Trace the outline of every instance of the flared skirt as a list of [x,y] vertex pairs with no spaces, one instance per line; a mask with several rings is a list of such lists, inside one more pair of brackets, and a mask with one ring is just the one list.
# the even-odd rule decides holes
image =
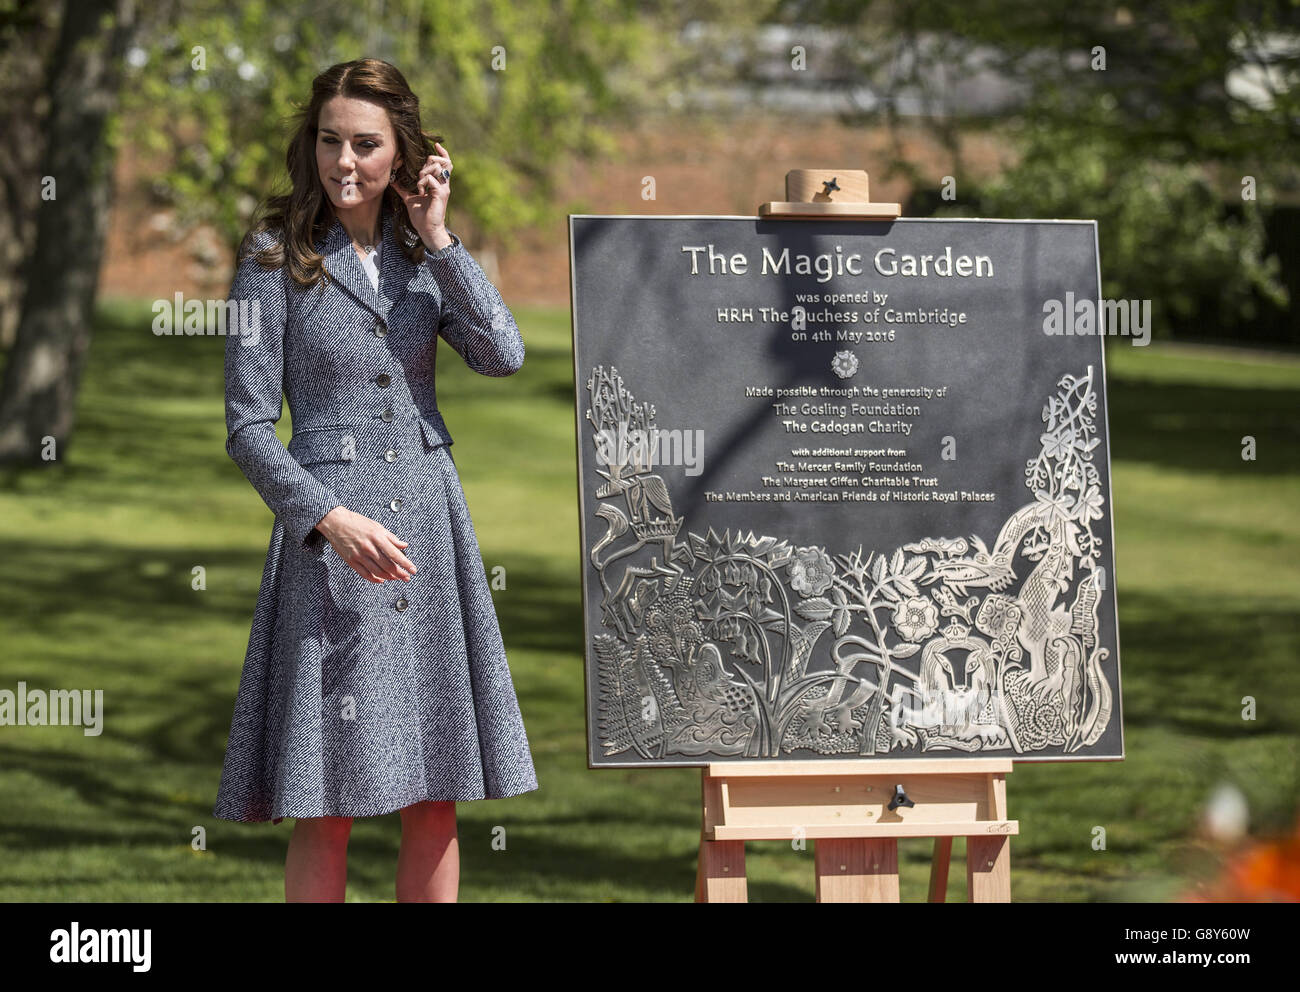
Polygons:
[[372,583],[355,573],[323,539],[308,548],[288,538],[279,519],[274,524],[235,705],[214,814],[223,819],[253,822],[298,817],[382,815],[424,800],[463,801],[511,797],[539,788],[484,565],[463,489],[448,445],[423,446],[400,465],[367,476],[359,466],[339,470],[330,480],[345,506],[380,522],[409,545],[403,551],[419,568],[412,580]]

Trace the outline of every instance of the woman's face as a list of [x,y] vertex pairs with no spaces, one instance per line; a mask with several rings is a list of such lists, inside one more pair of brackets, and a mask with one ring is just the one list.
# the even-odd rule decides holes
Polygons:
[[382,197],[389,182],[390,172],[401,164],[394,133],[385,110],[375,102],[336,95],[321,107],[316,144],[316,156],[320,180],[335,210],[349,210]]

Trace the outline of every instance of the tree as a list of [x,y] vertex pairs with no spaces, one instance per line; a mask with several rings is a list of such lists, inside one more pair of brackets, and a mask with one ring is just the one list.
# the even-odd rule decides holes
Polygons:
[[137,24],[132,0],[68,0],[55,49],[49,61],[45,87],[50,105],[41,173],[43,200],[37,219],[35,245],[23,271],[21,312],[0,395],[0,461],[34,461],[39,459],[45,436],[61,442],[71,433],[77,388],[92,332],[90,324],[111,200],[113,153],[108,137],[109,118],[117,104],[123,56]]
[[[195,0],[151,8],[149,21],[136,20],[131,0],[69,0],[59,25],[58,49],[48,61],[49,114],[44,165],[51,195],[40,206],[34,247],[13,291],[22,308],[0,399],[0,463],[38,463],[46,436],[67,450],[81,369],[91,337],[93,305],[111,192],[117,111],[136,128],[131,138],[159,156],[159,171],[147,177],[154,193],[174,206],[175,229],[185,234],[199,224],[213,225],[233,251],[257,202],[283,173],[285,118],[322,68],[367,54],[393,61],[424,100],[426,126],[441,133],[466,178],[458,187],[453,223],[494,237],[556,216],[552,177],[558,162],[606,149],[606,140],[595,123],[654,96],[655,84],[640,68],[654,54],[659,23],[632,0],[395,0],[375,9],[329,0],[293,8],[256,1],[238,5]],[[0,23],[13,42],[36,36],[43,22],[32,16],[8,15]]]

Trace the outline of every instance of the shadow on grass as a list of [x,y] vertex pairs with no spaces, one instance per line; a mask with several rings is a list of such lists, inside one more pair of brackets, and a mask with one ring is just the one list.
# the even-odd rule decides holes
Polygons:
[[[553,893],[576,884],[616,891],[681,893],[684,900],[694,891],[695,851],[673,853],[646,847],[638,853],[603,841],[611,830],[635,829],[638,835],[677,832],[695,814],[666,805],[649,803],[594,809],[530,801],[528,796],[508,800],[456,804],[463,880],[482,890],[524,891],[532,898],[554,898]],[[206,828],[208,849],[225,861],[257,865],[269,876],[280,875],[294,821],[240,823],[213,818],[208,800],[179,802],[163,797],[133,765],[119,761],[89,761],[47,751],[0,748],[0,761],[22,763],[29,774],[75,794],[95,815],[73,822],[55,822],[4,831],[3,846],[19,858],[24,853],[80,853],[91,848],[110,848],[126,842],[137,848],[167,849],[188,841],[195,825]],[[349,846],[349,894],[365,889],[380,899],[393,885],[401,817],[395,812],[378,817],[355,818]],[[762,889],[764,901],[807,901],[798,889],[768,883]],[[508,845],[505,851],[493,850],[489,839],[500,825],[508,826]],[[43,877],[43,884],[55,889],[79,879],[54,876]],[[82,878],[84,882],[104,883],[104,877]],[[572,812],[546,812],[570,807]]]
[[556,569],[556,562],[547,559],[512,556],[509,560],[509,577],[507,589],[494,591],[492,595],[507,648],[567,653],[576,659],[581,657],[583,650],[583,610],[578,563],[573,560],[571,568]]
[[[10,541],[0,571],[11,613],[5,623],[10,634],[26,630],[47,636],[58,633],[60,619],[84,615],[86,619],[117,627],[127,623],[162,630],[168,623],[185,624],[209,616],[250,626],[259,582],[265,565],[266,547],[217,550],[211,547],[132,548],[116,544],[83,542],[73,549],[38,541]],[[191,587],[193,567],[203,566],[207,588],[198,591]],[[234,582],[215,581],[222,575],[236,577]],[[93,639],[86,644],[88,652],[94,653]]]
[[[1115,376],[1108,381],[1109,420],[1113,460],[1148,463],[1168,469],[1241,478],[1243,474],[1275,476],[1294,475],[1300,468],[1300,435],[1295,414],[1300,407],[1300,390],[1271,388],[1214,386],[1149,381]],[[1256,438],[1256,460],[1246,461],[1242,459],[1243,440],[1247,436]]]
[[[1300,719],[1300,673],[1294,661],[1300,654],[1300,616],[1286,606],[1209,596],[1201,598],[1170,598],[1125,592],[1119,589],[1121,675],[1125,728],[1159,727],[1202,738],[1236,739],[1246,735],[1293,734]],[[1243,696],[1256,699],[1256,719],[1243,721]]]

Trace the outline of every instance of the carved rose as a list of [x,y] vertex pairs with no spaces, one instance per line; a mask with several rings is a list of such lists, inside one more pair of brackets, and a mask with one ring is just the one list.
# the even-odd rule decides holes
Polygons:
[[836,353],[832,361],[832,369],[839,378],[847,378],[856,373],[859,365],[857,357],[849,350],[841,350]]
[[834,567],[830,557],[819,547],[803,547],[795,550],[787,566],[787,571],[793,588],[803,596],[821,595],[828,589],[832,582]]
[[900,602],[893,612],[893,622],[900,635],[908,641],[918,642],[932,635],[936,631],[939,618],[938,609],[935,603],[925,598],[916,597]]

